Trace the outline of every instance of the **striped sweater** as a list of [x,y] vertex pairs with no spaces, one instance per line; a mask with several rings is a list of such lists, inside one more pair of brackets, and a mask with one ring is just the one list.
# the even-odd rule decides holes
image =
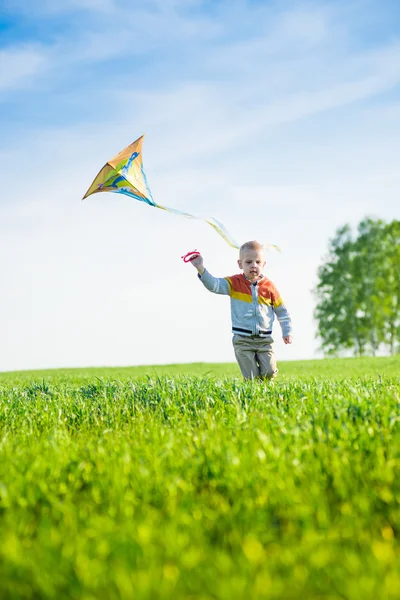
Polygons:
[[252,283],[242,274],[221,278],[213,277],[206,269],[202,275],[198,275],[204,286],[210,291],[217,294],[229,295],[231,300],[232,333],[244,336],[258,336],[267,338],[272,342],[272,327],[275,314],[282,330],[282,336],[285,337],[292,334],[291,318],[274,284],[264,276],[258,282]]

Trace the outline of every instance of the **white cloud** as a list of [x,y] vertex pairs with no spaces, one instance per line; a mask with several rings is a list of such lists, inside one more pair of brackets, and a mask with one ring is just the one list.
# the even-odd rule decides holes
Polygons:
[[22,0],[4,0],[4,8],[13,13],[27,14],[31,17],[35,15],[43,17],[44,16],[50,17],[59,14],[63,14],[71,12],[78,12],[87,11],[95,13],[101,12],[109,13],[118,8],[118,0],[64,0],[61,2],[55,2],[52,0],[37,0],[33,3],[29,5]]
[[0,49],[0,92],[12,91],[21,89],[25,89],[37,84],[37,80],[47,72],[50,64],[49,57],[43,48],[38,45],[28,45],[16,46]]
[[[219,153],[235,146],[242,148],[262,135],[271,137],[279,126],[295,122],[336,109],[342,109],[357,102],[367,100],[395,88],[400,82],[400,71],[396,67],[400,59],[400,44],[394,44],[385,48],[353,56],[346,60],[334,63],[329,80],[319,81],[318,76],[309,82],[303,79],[307,66],[305,61],[301,66],[296,58],[285,64],[284,85],[280,74],[280,82],[285,91],[275,91],[275,81],[273,77],[263,76],[250,88],[236,90],[235,84],[224,80],[188,82],[172,87],[155,91],[117,90],[110,92],[111,99],[118,107],[122,119],[127,122],[134,106],[136,119],[151,136],[157,135],[157,147],[150,160],[158,168],[170,168],[170,162],[189,164],[193,160],[202,161],[213,152],[214,160],[218,160]],[[173,140],[173,153],[171,149],[171,140]]]
[[[29,7],[30,19],[35,13],[31,9],[35,9],[38,19],[44,14],[49,21],[60,12],[70,14],[65,24],[68,33],[61,32],[56,28],[48,43],[14,45],[0,50],[0,92],[31,87],[34,77],[37,87],[41,82],[51,89],[55,89],[60,81],[65,80],[78,69],[83,69],[92,64],[97,64],[115,59],[131,59],[133,71],[135,67],[135,62],[145,55],[158,53],[161,60],[163,52],[184,43],[188,44],[206,42],[216,37],[221,30],[221,25],[205,16],[197,15],[195,19],[183,13],[181,3],[153,4],[142,3],[134,7],[114,0],[70,0],[59,4],[45,0]],[[132,79],[129,70],[121,76],[121,81],[129,85]],[[108,69],[99,80],[99,86],[106,87]],[[83,21],[79,11],[92,11],[92,15]],[[12,5],[13,10],[25,11],[27,5]],[[44,75],[49,76],[44,80]]]

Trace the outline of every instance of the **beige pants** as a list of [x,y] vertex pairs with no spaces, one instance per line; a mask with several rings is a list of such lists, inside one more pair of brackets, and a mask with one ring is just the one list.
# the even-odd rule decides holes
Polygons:
[[233,335],[233,343],[235,355],[244,379],[265,378],[272,379],[278,372],[275,355],[272,348],[272,344],[264,338],[256,337],[250,337]]

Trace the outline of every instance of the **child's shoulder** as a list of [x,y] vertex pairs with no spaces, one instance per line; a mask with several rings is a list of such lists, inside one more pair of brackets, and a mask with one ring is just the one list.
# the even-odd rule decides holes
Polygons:
[[275,284],[268,278],[265,276],[260,280],[259,285],[261,285],[267,287],[275,288]]
[[238,273],[240,274],[229,275],[231,276],[226,276],[225,279],[233,285],[234,284],[239,286],[248,285],[249,283],[242,273]]
[[279,298],[279,293],[275,285],[271,280],[265,277],[259,282],[259,294],[264,297],[269,298],[275,303]]
[[226,279],[229,285],[231,290],[245,292],[249,293],[248,292],[249,283],[248,282],[243,275],[244,274],[233,274],[235,275],[227,276],[224,278]]

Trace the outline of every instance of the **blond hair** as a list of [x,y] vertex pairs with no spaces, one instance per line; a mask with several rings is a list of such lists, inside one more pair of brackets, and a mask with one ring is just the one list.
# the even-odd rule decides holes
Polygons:
[[248,241],[241,245],[239,252],[239,258],[242,259],[243,255],[243,253],[249,250],[260,251],[264,252],[264,246],[257,241],[253,240],[254,241]]

